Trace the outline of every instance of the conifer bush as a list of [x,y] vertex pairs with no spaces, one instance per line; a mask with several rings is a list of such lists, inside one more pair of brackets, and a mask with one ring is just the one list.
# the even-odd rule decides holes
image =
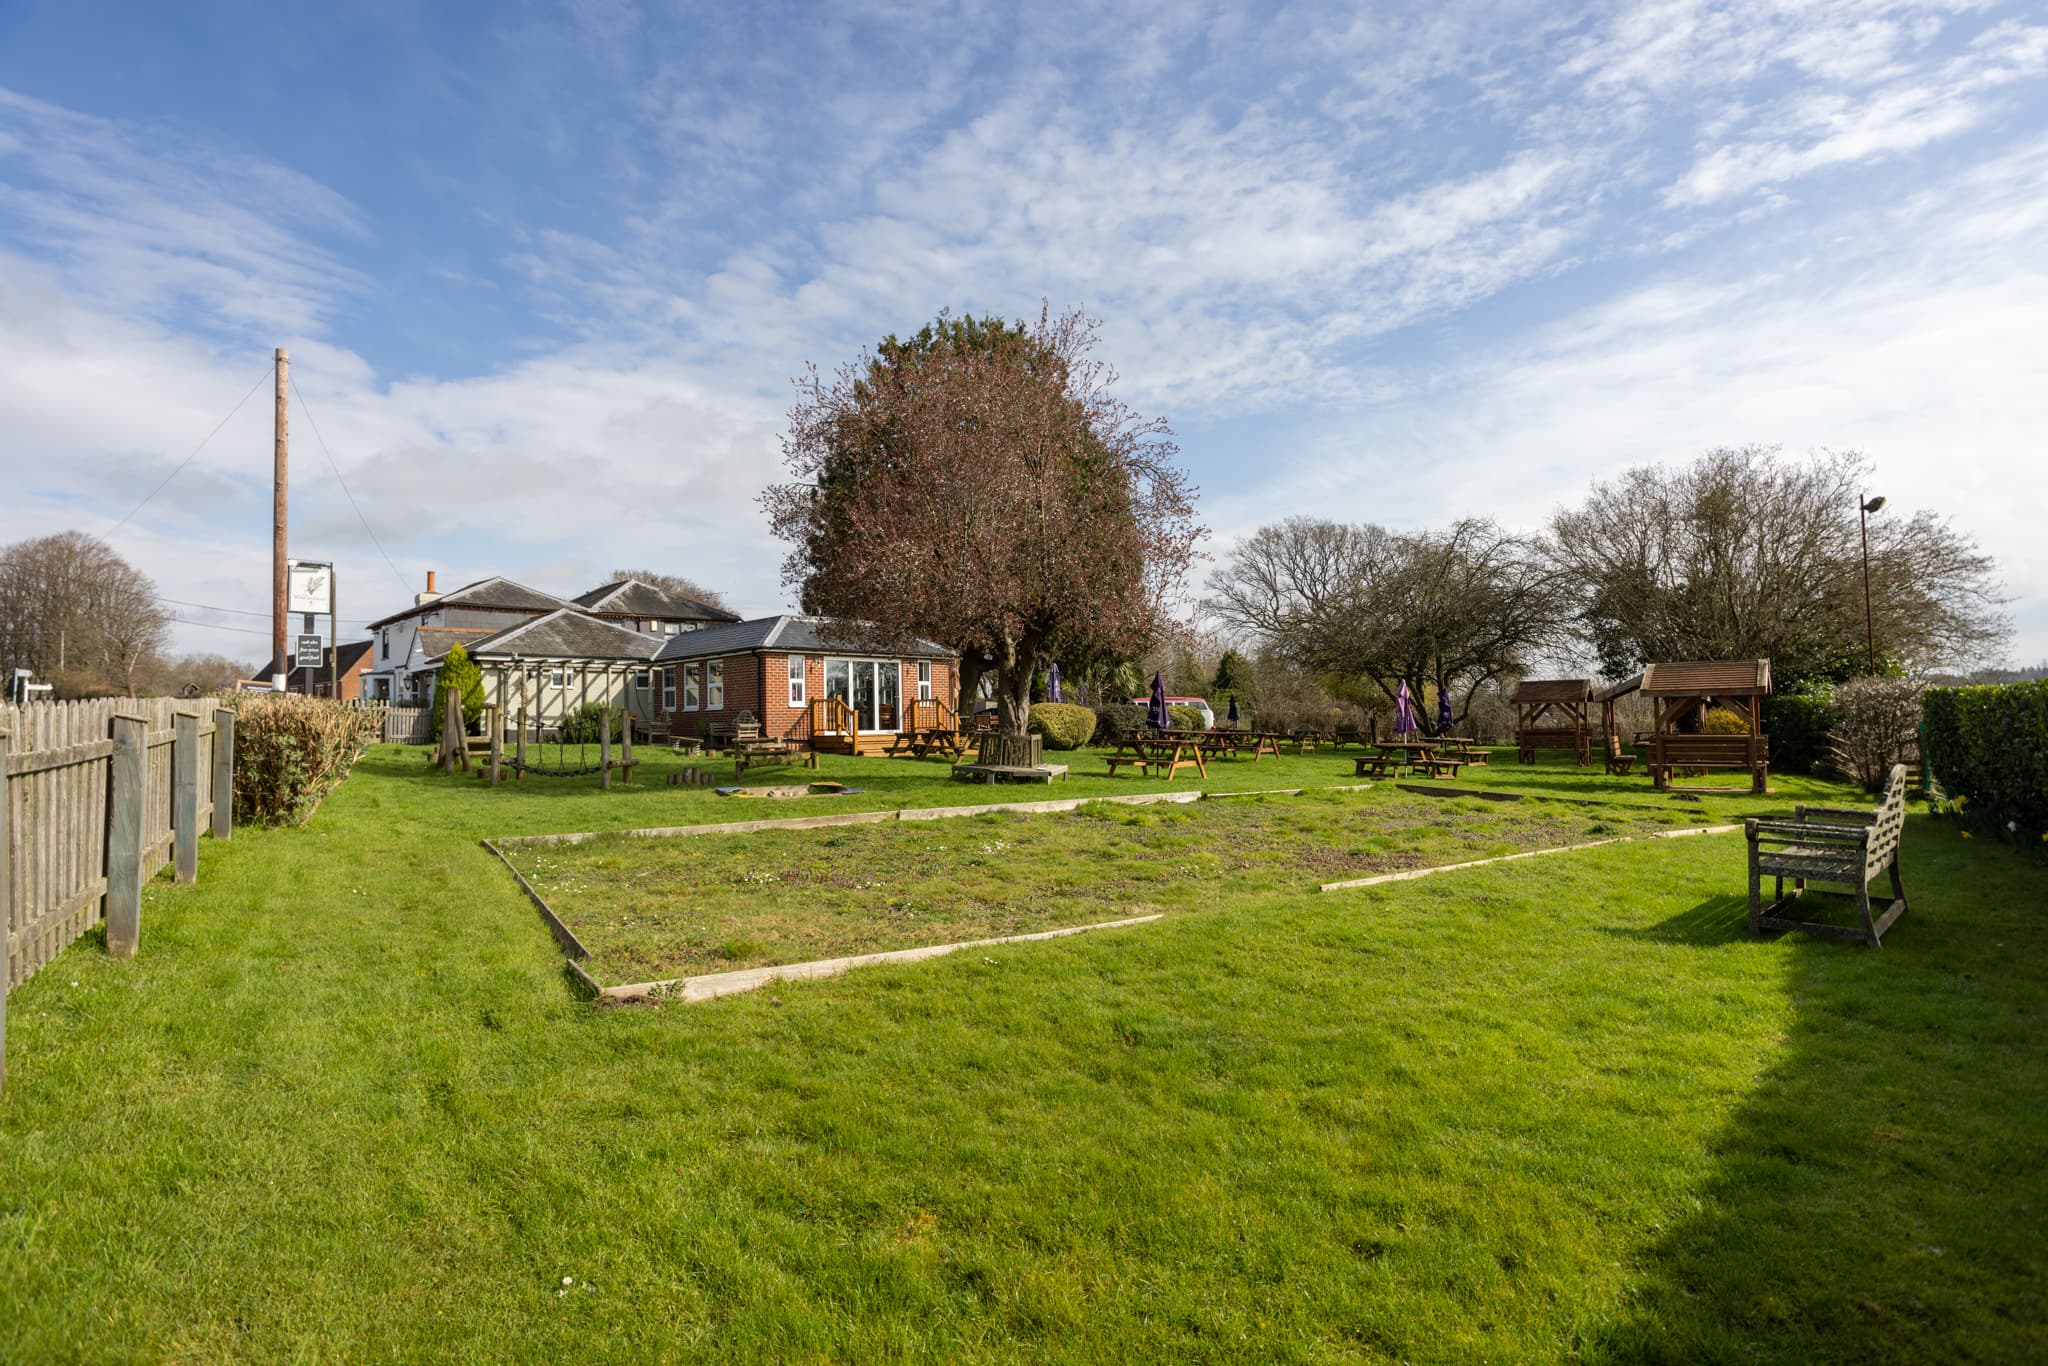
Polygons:
[[481,719],[485,703],[485,694],[481,670],[470,658],[463,646],[458,643],[447,652],[436,675],[430,714],[438,728],[445,711],[445,698],[450,690],[460,696],[465,732],[474,732]]

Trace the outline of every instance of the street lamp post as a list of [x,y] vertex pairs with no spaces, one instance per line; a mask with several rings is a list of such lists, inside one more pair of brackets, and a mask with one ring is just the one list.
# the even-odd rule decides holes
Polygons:
[[1882,496],[1874,496],[1859,503],[1862,549],[1862,567],[1865,604],[1867,664],[1868,674],[1875,675],[1874,631],[1870,579],[1870,565],[1868,543],[1868,516],[1881,511],[1887,500]]

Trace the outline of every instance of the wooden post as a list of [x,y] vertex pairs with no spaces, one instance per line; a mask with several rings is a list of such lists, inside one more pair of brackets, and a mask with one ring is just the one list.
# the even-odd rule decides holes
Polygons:
[[148,721],[144,717],[117,715],[112,720],[114,748],[111,767],[106,862],[108,882],[105,929],[106,950],[115,957],[132,957],[138,949],[145,816],[148,778]]
[[198,717],[193,714],[178,711],[173,717],[174,740],[172,760],[172,818],[174,845],[175,882],[185,884],[196,882],[198,855]]
[[516,763],[515,768],[515,780],[523,780],[525,775],[526,743],[525,731],[527,724],[527,715],[524,703],[524,681],[522,675],[521,694],[521,703],[517,715],[517,730],[515,738]]
[[612,784],[611,769],[611,744],[609,707],[602,716],[600,726],[601,790],[609,792]]
[[11,847],[9,782],[10,732],[0,729],[0,1089],[4,1089],[6,1070],[6,1004],[11,980],[12,908]]
[[[489,782],[494,787],[502,781],[503,733],[501,706],[492,706],[486,713],[491,730],[490,737],[490,765]],[[503,690],[501,677],[500,695],[502,698]]]
[[[622,710],[622,763],[625,781],[631,783],[633,775],[633,739],[632,734],[634,717],[630,704]],[[633,671],[629,668],[625,674],[627,695],[630,701],[633,695],[632,688]]]
[[212,790],[213,794],[212,835],[216,840],[225,841],[231,839],[233,820],[233,784],[235,712],[226,708],[218,708],[214,714],[216,730],[213,758]]

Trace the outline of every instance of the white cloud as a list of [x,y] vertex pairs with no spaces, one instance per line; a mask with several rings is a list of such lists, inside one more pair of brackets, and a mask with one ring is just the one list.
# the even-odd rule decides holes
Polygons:
[[[1015,315],[1083,303],[1100,316],[1129,398],[1175,417],[1208,475],[1208,517],[1226,531],[1303,508],[1411,521],[1479,510],[1534,521],[1604,465],[1748,439],[1867,447],[1912,495],[1921,471],[1962,447],[2013,462],[2042,416],[2019,358],[2038,352],[2048,153],[2039,143],[1932,174],[1925,154],[1991,131],[2045,61],[2043,33],[1942,3],[1621,4],[1592,13],[1445,4],[1419,14],[1216,6],[1197,15],[962,12],[938,21],[921,5],[834,17],[775,49],[677,46],[645,12],[597,0],[532,28],[516,82],[536,157],[588,158],[609,212],[521,219],[492,293],[572,340],[537,346],[481,336],[460,377],[402,378],[340,319],[375,310],[382,220],[297,174],[174,130],[92,118],[0,92],[0,430],[35,463],[0,510],[0,537],[111,521],[148,490],[239,397],[283,340],[326,438],[400,571],[387,571],[325,467],[309,425],[294,428],[297,535],[343,556],[364,617],[398,604],[430,565],[451,582],[498,571],[566,591],[628,559],[679,569],[766,611],[784,601],[754,494],[773,477],[788,376],[952,308]],[[122,540],[173,597],[260,606],[268,412],[254,401]],[[1810,176],[1912,165],[1916,189],[1875,229],[1877,196],[1790,213]],[[1970,510],[1997,552],[2039,577],[2007,499],[1986,491]],[[549,85],[569,68],[616,88],[616,107]],[[475,247],[427,276],[487,267]]]

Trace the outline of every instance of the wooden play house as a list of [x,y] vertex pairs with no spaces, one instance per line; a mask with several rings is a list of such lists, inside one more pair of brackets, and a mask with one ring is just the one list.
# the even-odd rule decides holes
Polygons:
[[1517,712],[1517,743],[1520,762],[1533,763],[1538,749],[1572,750],[1579,765],[1591,762],[1592,732],[1588,715],[1594,689],[1590,678],[1556,680],[1522,680],[1516,684],[1508,699]]
[[[1658,789],[1671,789],[1673,776],[1681,771],[1746,770],[1752,774],[1752,792],[1760,794],[1768,790],[1768,741],[1762,731],[1761,706],[1772,685],[1769,659],[1646,664],[1638,689],[1653,704],[1653,729],[1643,742],[1649,772]],[[1734,716],[1740,724],[1740,731],[1712,729],[1708,716],[1716,710]]]

